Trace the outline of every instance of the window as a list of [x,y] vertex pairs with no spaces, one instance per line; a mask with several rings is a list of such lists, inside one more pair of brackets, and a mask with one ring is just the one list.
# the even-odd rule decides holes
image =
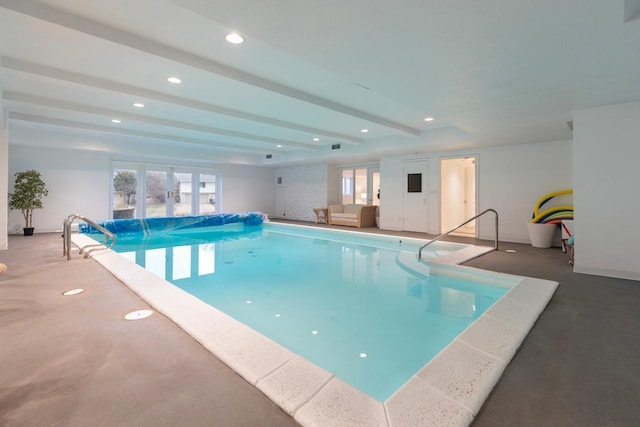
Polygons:
[[408,185],[407,190],[408,193],[421,193],[422,191],[422,174],[420,173],[409,173],[411,174],[407,174]]

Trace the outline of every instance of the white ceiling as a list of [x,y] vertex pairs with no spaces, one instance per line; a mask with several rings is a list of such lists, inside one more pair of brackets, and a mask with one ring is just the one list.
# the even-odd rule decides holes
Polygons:
[[[3,109],[12,129],[35,128],[134,141],[160,156],[177,152],[210,153],[212,159],[274,165],[322,160],[365,161],[386,153],[571,139],[572,110],[640,100],[640,0],[323,0],[133,0],[0,0],[0,83]],[[233,29],[247,38],[243,45],[230,45],[223,37]],[[126,156],[126,143],[112,146],[114,155]],[[184,83],[174,86],[165,80],[170,75],[180,76]],[[131,105],[136,101],[146,104],[142,110]],[[432,123],[424,122],[426,116],[436,117]],[[332,144],[341,144],[341,150],[331,150]]]

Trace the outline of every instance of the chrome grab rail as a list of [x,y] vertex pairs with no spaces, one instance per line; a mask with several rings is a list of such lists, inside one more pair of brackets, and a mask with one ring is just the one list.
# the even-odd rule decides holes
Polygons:
[[[105,235],[105,239],[99,243],[84,246],[78,249],[80,254],[84,253],[84,258],[88,257],[91,251],[95,250],[102,246],[106,246],[106,250],[112,248],[115,244],[116,240],[116,236],[111,232],[94,221],[86,217],[79,214],[73,214],[64,219],[63,226],[63,256],[67,255],[67,260],[71,260],[71,224],[77,219],[81,220],[89,224]],[[111,239],[111,243],[107,246],[106,243]],[[91,249],[85,250],[88,248],[93,248]]]
[[498,223],[499,223],[497,210],[492,209],[487,209],[462,223],[454,228],[446,232],[441,234],[432,240],[429,241],[420,247],[418,251],[418,260],[422,259],[422,250],[429,245],[435,242],[462,227],[470,222],[475,220],[488,212],[492,212],[495,213],[495,236],[494,249],[498,251]]

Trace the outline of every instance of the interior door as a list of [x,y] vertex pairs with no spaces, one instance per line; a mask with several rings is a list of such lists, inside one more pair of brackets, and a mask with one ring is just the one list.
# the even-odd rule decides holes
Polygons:
[[403,230],[409,231],[424,232],[428,232],[428,168],[426,159],[417,161],[408,161],[403,163],[403,176],[404,180],[403,201]]

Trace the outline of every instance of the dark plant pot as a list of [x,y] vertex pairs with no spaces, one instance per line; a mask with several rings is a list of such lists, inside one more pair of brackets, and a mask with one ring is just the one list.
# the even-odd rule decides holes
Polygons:
[[32,236],[34,232],[34,227],[30,227],[28,228],[23,228],[24,237],[25,236]]

